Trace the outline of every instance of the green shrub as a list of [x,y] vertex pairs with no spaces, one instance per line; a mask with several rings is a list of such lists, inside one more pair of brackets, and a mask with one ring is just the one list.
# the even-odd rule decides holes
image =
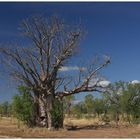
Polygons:
[[63,117],[64,119],[63,114],[63,102],[58,100],[59,99],[55,99],[54,104],[53,110],[51,111],[52,115],[52,118],[54,125],[55,128],[61,128],[63,124]]
[[22,121],[27,125],[30,127],[33,125],[34,118],[33,103],[32,97],[30,95],[29,90],[25,87],[21,86],[19,87],[18,88],[18,89],[20,93],[19,95],[15,95],[13,98],[12,106],[12,110],[14,115],[17,119]]

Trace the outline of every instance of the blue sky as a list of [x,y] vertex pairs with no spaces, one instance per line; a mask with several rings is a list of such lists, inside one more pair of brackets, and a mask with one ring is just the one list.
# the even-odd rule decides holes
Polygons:
[[[0,2],[0,43],[10,43],[17,42],[23,44],[22,39],[23,39],[19,34],[18,28],[21,20],[29,16],[36,14],[43,14],[47,17],[56,14],[67,22],[72,24],[81,21],[87,31],[87,35],[81,42],[80,51],[77,57],[76,62],[82,59],[87,60],[93,58],[97,54],[101,55],[104,54],[111,56],[111,64],[103,70],[102,69],[102,74],[109,80],[113,82],[120,80],[130,81],[135,79],[140,80],[140,3],[126,3],[121,2],[113,3],[108,2],[104,3],[103,2],[81,3],[66,3],[62,2],[58,3],[46,3],[48,2],[38,3],[4,3]],[[0,101],[10,100],[12,96],[16,93],[15,89],[13,85],[13,81],[8,80],[6,75],[2,76],[0,73]],[[75,66],[76,64],[72,63],[71,65]],[[82,98],[82,96],[78,98]]]

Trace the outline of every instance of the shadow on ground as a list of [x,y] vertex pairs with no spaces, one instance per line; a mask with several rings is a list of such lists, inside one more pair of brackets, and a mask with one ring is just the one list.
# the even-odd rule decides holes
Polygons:
[[111,128],[112,126],[108,124],[104,124],[106,125],[88,125],[84,126],[70,125],[65,125],[65,129],[70,130],[75,130],[73,131],[78,130],[95,130],[99,128]]

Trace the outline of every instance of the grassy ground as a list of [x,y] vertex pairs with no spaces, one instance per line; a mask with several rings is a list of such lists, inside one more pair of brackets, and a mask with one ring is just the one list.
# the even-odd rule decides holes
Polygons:
[[101,124],[99,124],[99,120],[97,119],[69,119],[71,118],[65,119],[65,125],[70,125],[77,126],[75,130],[65,130],[53,131],[49,131],[45,128],[28,128],[22,124],[20,124],[20,129],[17,121],[17,120],[9,118],[1,118],[0,121],[0,138],[140,138],[140,125],[128,127],[124,126],[119,126],[121,127],[116,128],[112,126],[105,126]]

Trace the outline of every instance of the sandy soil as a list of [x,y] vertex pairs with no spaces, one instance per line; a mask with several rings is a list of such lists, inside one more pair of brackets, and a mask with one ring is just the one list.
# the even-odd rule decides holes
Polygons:
[[[92,124],[88,125],[90,124],[85,125],[85,120],[79,120],[80,122],[77,127],[73,127],[73,130],[65,130],[53,131],[49,131],[45,128],[26,128],[25,126],[21,125],[20,128],[18,128],[17,123],[17,121],[10,118],[2,118],[0,121],[0,138],[140,138],[140,125],[128,127],[124,126],[121,126],[117,128],[105,125],[100,125]],[[71,122],[72,126],[73,125],[72,123],[74,122]],[[89,121],[91,122],[90,120],[87,120]],[[83,125],[82,122],[82,121],[83,121]]]

